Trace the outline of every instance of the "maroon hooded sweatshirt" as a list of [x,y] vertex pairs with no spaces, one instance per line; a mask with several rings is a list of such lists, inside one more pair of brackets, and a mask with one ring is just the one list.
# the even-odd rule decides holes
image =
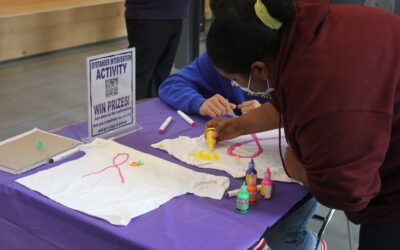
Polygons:
[[378,9],[353,5],[330,5],[328,1],[314,0],[305,1],[297,0],[296,5],[296,18],[292,23],[282,28],[281,45],[277,58],[275,76],[276,90],[272,97],[272,102],[282,115],[287,139],[299,160],[304,164],[311,193],[324,205],[345,211],[349,219],[355,223],[376,223],[400,220],[400,23],[400,17]]

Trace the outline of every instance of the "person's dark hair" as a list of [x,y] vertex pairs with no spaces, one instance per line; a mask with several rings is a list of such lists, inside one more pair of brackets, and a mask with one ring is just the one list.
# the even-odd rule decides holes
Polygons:
[[[251,65],[253,62],[275,57],[278,51],[280,39],[279,31],[273,30],[264,25],[258,18],[255,13],[254,8],[255,0],[211,0],[211,8],[215,18],[209,30],[207,38],[207,52],[213,64],[218,68],[227,73],[249,75]],[[295,9],[293,0],[261,0],[267,7],[270,14],[284,24],[292,21],[295,15]]]

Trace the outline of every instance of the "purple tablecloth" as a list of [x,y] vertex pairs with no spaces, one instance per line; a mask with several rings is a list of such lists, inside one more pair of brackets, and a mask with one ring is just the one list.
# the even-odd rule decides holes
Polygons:
[[[279,220],[293,205],[301,200],[308,193],[305,188],[297,184],[282,183],[276,182],[271,200],[259,200],[257,205],[251,207],[251,211],[247,214],[240,214],[235,211],[235,198],[224,198],[220,200],[199,197],[189,194],[174,198],[159,208],[148,213],[133,219],[127,226],[114,226],[105,221],[82,213],[63,206],[15,182],[16,179],[53,167],[67,161],[80,157],[84,153],[79,153],[66,160],[40,167],[25,174],[15,175],[0,171],[0,249],[80,249],[84,250],[99,249],[220,249],[245,249],[258,239],[267,228]],[[197,171],[230,177],[222,171],[202,169],[182,163],[163,151],[150,147],[151,144],[166,138],[173,138],[183,135],[194,137],[201,135],[205,119],[198,117],[192,117],[197,123],[196,127],[191,127],[177,115],[176,111],[163,104],[160,100],[156,99],[137,105],[137,123],[143,126],[142,130],[117,139],[116,141],[127,146],[155,155]],[[87,136],[87,122],[63,128],[55,133],[73,138],[79,139]],[[157,133],[158,128],[168,115],[173,116],[173,121],[162,135]],[[230,178],[231,184],[230,189],[238,188],[244,180]]]

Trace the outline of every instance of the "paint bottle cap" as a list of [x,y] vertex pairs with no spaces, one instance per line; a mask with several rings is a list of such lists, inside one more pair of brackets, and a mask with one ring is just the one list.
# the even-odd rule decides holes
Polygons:
[[243,182],[242,187],[241,185],[240,191],[237,197],[240,199],[249,199],[249,194],[247,190],[247,187],[245,182]]
[[251,158],[251,161],[249,163],[249,168],[254,169],[255,169],[255,164],[253,158]]
[[265,174],[265,175],[261,183],[263,185],[272,185],[273,183],[271,179],[271,173],[269,168],[267,168]]
[[251,161],[249,163],[248,168],[246,172],[246,174],[255,173],[253,174],[257,175],[257,170],[255,168],[255,164],[252,158]]
[[257,172],[255,168],[255,164],[252,158],[250,162],[249,163],[247,171],[246,169],[245,180],[248,185],[248,181],[250,177],[250,173],[251,175],[252,173],[256,176],[257,176]]

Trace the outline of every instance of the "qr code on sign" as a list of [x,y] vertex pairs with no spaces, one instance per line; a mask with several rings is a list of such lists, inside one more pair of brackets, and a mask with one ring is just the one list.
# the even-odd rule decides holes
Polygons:
[[118,83],[118,78],[116,77],[117,78],[113,78],[105,80],[105,97],[108,97],[113,96],[118,94],[118,87],[119,81]]

